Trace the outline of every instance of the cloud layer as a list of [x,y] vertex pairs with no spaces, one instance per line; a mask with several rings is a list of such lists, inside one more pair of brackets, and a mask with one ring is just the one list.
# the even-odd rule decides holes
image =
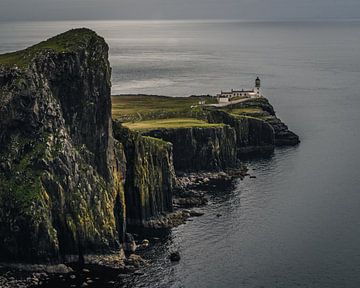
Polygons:
[[0,0],[0,20],[6,21],[11,20],[90,20],[123,19],[243,19],[248,20],[297,19],[360,18],[360,0],[354,0],[234,0]]

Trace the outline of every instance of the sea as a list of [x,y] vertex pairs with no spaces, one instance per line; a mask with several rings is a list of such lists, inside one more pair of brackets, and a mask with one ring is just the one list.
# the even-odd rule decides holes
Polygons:
[[[127,282],[128,287],[158,287],[215,288],[262,287],[289,288],[293,287],[360,288],[360,20],[273,21],[137,21],[0,22],[0,53],[18,50],[75,27],[89,27],[104,37],[110,46],[110,61],[112,68],[112,94],[152,94],[172,96],[187,96],[195,94],[216,94],[222,90],[252,88],[257,75],[262,81],[262,92],[274,106],[278,116],[301,138],[301,144],[295,147],[277,148],[272,156],[244,161],[255,178],[240,180],[223,187],[216,187],[209,190],[209,205],[201,209],[205,215],[169,231],[158,240],[154,240],[147,254],[153,263]],[[171,251],[179,251],[182,259],[176,264],[170,263],[168,256]]]

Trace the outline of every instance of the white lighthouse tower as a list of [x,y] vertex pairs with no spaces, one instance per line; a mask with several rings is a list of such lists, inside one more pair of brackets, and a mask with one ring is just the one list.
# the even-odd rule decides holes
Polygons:
[[255,86],[254,91],[256,95],[256,97],[260,97],[262,96],[261,93],[261,82],[258,76],[255,81]]

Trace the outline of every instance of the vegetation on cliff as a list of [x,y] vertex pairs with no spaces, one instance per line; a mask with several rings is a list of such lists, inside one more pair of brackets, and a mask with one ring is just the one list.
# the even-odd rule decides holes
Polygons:
[[84,28],[80,29],[74,29],[58,35],[47,40],[30,47],[23,50],[10,53],[0,55],[0,65],[3,66],[10,67],[15,66],[19,68],[25,68],[38,56],[42,55],[47,52],[50,51],[57,53],[66,53],[75,52],[80,50],[86,48],[87,45],[91,45],[91,41],[96,38],[100,38],[94,31]]
[[112,110],[113,118],[125,122],[134,122],[146,120],[176,118],[193,118],[204,119],[205,117],[199,101],[203,100],[207,103],[217,103],[215,98],[208,96],[200,97],[196,96],[186,97],[172,97],[149,95],[123,95],[119,96],[112,96]]
[[267,99],[263,97],[259,98],[249,99],[247,101],[241,102],[236,104],[230,105],[221,109],[221,110],[230,114],[236,117],[251,117],[259,119],[266,122],[273,127],[275,134],[275,145],[279,146],[290,145],[296,145],[300,142],[299,138],[295,133],[291,132],[285,124],[279,119],[276,116],[274,109]]
[[[112,109],[113,117],[123,122],[125,126],[135,130],[144,132],[153,130],[170,128],[174,129],[179,128],[210,127],[215,122],[209,123],[209,115],[214,112],[221,111],[236,119],[242,123],[247,123],[252,119],[252,123],[258,123],[265,122],[262,124],[265,128],[268,124],[274,129],[275,137],[275,142],[271,144],[269,142],[265,145],[272,146],[295,145],[300,142],[298,136],[291,132],[286,125],[277,118],[274,109],[266,98],[243,98],[244,101],[238,103],[220,107],[208,106],[217,102],[215,98],[210,96],[200,97],[171,97],[148,95],[134,95],[132,96],[128,95],[126,96],[113,96],[113,105]],[[252,148],[244,149],[244,151],[256,150],[252,144]],[[241,141],[243,149],[247,144],[246,141]],[[201,100],[205,101],[205,105],[198,102]],[[216,123],[222,123],[221,121]]]
[[127,223],[131,225],[142,226],[147,226],[150,221],[162,216],[165,213],[172,212],[172,200],[173,190],[176,180],[173,163],[172,144],[157,138],[143,136],[124,127],[119,122],[114,122],[114,136],[125,148],[126,163],[125,194]]
[[[125,228],[123,174],[123,160],[120,146],[114,141],[112,133],[110,86],[110,69],[108,59],[108,47],[104,40],[92,31],[85,29],[77,29],[65,33],[20,52],[1,56],[0,75],[0,160],[0,250],[1,260],[9,259],[35,262],[42,261],[62,261],[66,255],[98,251],[105,251],[119,246]],[[14,68],[13,64],[26,69],[22,72]]]
[[197,127],[200,128],[211,127],[215,127],[224,126],[221,124],[215,124],[209,123],[205,121],[192,118],[168,118],[166,119],[160,119],[143,121],[135,122],[129,122],[122,124],[126,127],[132,130],[140,131],[144,132],[145,131],[150,131],[156,129],[160,129],[193,128]]

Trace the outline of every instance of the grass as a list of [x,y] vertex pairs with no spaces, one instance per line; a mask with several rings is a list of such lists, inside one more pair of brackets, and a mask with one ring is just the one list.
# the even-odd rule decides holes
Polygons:
[[[112,96],[112,110],[113,118],[117,119],[120,118],[136,118],[141,119],[147,115],[151,114],[172,113],[182,113],[191,112],[191,110],[197,108],[193,106],[198,106],[200,98],[198,97],[167,97],[161,96],[139,95],[128,95],[124,96]],[[212,103],[216,103],[216,99],[209,97],[203,97],[207,104]]]
[[150,120],[137,122],[133,122],[123,123],[124,126],[132,130],[139,131],[146,131],[158,129],[162,129],[183,128],[192,128],[197,127],[201,128],[212,127],[220,127],[224,124],[211,124],[204,121],[192,118],[173,118],[171,119],[164,119]]
[[263,120],[268,117],[272,117],[270,114],[259,107],[245,107],[241,108],[237,108],[225,110],[225,112],[227,112],[235,116],[246,116],[254,118],[263,119]]
[[234,108],[236,109],[232,109],[231,112],[233,114],[257,114],[264,113],[264,111],[260,108]]
[[35,45],[23,50],[15,52],[0,55],[0,65],[9,67],[13,66],[17,66],[19,68],[23,68],[27,67],[38,53],[43,51],[50,50],[59,53],[71,52],[72,51],[87,44],[96,34],[96,33],[88,29],[84,28],[78,29],[73,29],[61,34]]

